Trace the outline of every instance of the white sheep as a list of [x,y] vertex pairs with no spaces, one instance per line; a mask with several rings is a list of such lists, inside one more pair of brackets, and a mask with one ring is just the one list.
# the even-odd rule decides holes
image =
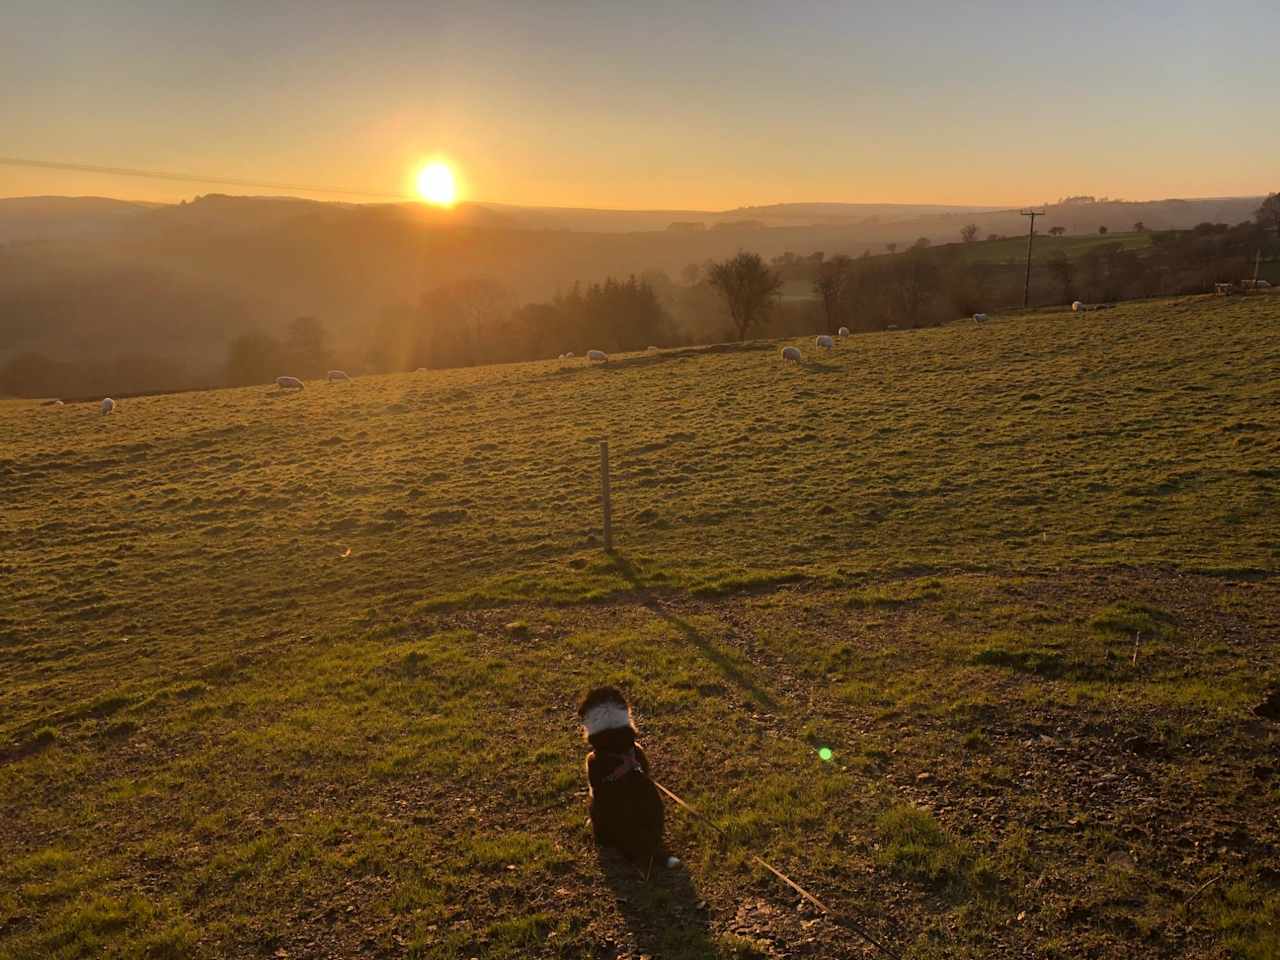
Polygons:
[[802,359],[801,351],[796,346],[787,346],[782,349],[780,353],[782,360],[799,363]]
[[350,380],[349,374],[341,370],[329,370],[327,373],[327,379],[329,382],[342,381],[346,381]]
[[646,348],[646,352],[657,352],[660,350],[659,346],[651,345]]
[[571,351],[564,353],[563,357],[566,359],[571,359],[575,357],[575,353]]
[[973,314],[973,322],[979,323],[986,322],[989,318],[988,313],[983,312]]
[[1071,308],[1073,312],[1079,312],[1085,309],[1084,304],[1080,301],[1076,300],[1071,304]]
[[100,411],[101,415],[107,415],[112,413],[117,403],[113,399],[108,397],[103,399],[100,406]]
[[837,335],[841,337],[846,337],[850,336],[851,330],[846,326],[841,326],[838,330]]
[[281,376],[276,378],[276,384],[283,389],[302,389],[304,385],[300,379],[290,376]]
[[60,399],[53,399],[45,400],[42,405],[45,406],[52,406],[59,407],[64,405],[64,402]]
[[608,362],[608,356],[602,351],[593,349],[588,351],[587,356],[588,360],[592,362]]
[[833,338],[828,335],[820,335],[815,338],[815,346],[829,351],[833,348],[834,344]]

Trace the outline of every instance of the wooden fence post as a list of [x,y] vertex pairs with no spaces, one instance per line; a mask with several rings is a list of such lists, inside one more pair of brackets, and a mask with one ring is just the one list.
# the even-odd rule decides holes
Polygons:
[[608,441],[600,441],[601,492],[603,515],[603,544],[606,552],[612,552],[613,547],[612,540],[610,488],[609,460],[608,455]]

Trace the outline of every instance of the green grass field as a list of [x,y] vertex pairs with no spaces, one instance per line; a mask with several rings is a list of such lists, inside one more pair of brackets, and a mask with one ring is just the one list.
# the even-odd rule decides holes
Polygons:
[[[297,395],[264,388],[127,399],[107,418],[92,404],[0,406],[0,957],[855,957],[875,954],[747,860],[756,851],[909,957],[1280,957],[1280,724],[1252,710],[1280,681],[1280,297],[1146,301],[1086,315],[1050,311],[927,330],[859,335],[797,366],[780,363],[775,342],[617,358],[605,367],[562,361],[309,384]],[[594,851],[585,827],[584,749],[572,709],[584,689],[613,681],[629,690],[658,779],[715,818],[723,838],[668,804],[669,834],[687,868],[648,881]],[[611,442],[616,552],[600,548],[597,441]]]
[[[1097,247],[1119,244],[1123,250],[1142,251],[1151,246],[1151,232],[1116,232],[1103,235],[1099,234],[1050,236],[1039,226],[1033,246],[1033,262],[1042,263],[1061,253],[1073,261]],[[966,244],[952,244],[964,262],[1023,263],[1026,257],[1027,238],[1024,234],[993,241],[982,240]]]

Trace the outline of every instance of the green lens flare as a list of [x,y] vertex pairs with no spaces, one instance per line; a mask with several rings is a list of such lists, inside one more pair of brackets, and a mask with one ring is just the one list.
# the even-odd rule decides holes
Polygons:
[[818,750],[818,755],[821,760],[825,762],[831,761],[833,757],[833,751],[827,747],[823,747]]

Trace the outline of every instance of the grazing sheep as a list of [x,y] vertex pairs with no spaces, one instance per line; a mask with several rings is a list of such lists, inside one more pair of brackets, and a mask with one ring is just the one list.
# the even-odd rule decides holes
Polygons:
[[564,353],[563,357],[566,359],[571,359],[575,357],[575,353],[571,351]]
[[787,346],[782,349],[780,354],[783,361],[799,362],[803,359],[801,352],[796,346]]
[[828,335],[820,335],[815,338],[815,346],[829,351],[833,348],[834,344],[833,338]]
[[304,385],[300,379],[290,376],[281,376],[276,378],[276,384],[283,389],[302,389]]
[[592,362],[608,362],[608,356],[602,351],[593,349],[588,351],[587,358]]
[[845,337],[850,336],[851,330],[846,326],[841,326],[836,334],[841,337]]
[[60,399],[54,399],[44,400],[42,404],[44,406],[63,406],[64,402]]
[[660,350],[659,346],[651,345],[646,348],[646,352],[657,352]]
[[1079,312],[1085,309],[1084,304],[1080,301],[1076,300],[1071,304],[1071,308],[1073,312]]
[[986,322],[989,318],[988,313],[975,313],[973,316],[973,321],[979,323]]
[[329,382],[342,381],[346,381],[350,380],[349,374],[341,370],[329,370],[327,373],[327,379]]
[[100,411],[101,415],[107,415],[113,412],[116,405],[115,401],[109,397],[102,400],[100,407]]

